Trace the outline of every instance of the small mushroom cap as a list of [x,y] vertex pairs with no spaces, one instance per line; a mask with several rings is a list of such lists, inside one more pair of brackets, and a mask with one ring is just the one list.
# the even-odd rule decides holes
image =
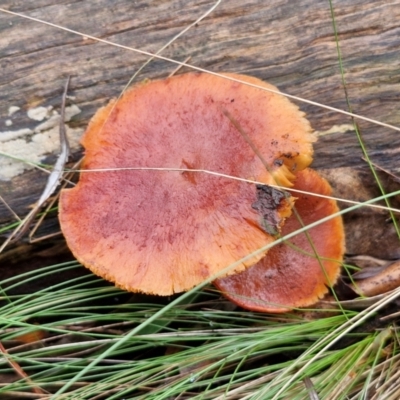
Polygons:
[[[265,218],[265,208],[252,206],[259,201],[255,184],[220,176],[189,171],[193,169],[205,170],[268,184],[274,181],[274,173],[285,184],[290,185],[296,171],[306,167],[312,160],[312,136],[310,125],[298,108],[282,96],[206,74],[191,73],[156,81],[143,83],[127,91],[120,100],[111,102],[94,115],[82,140],[86,151],[82,169],[109,169],[103,172],[83,172],[76,187],[61,191],[59,215],[62,230],[69,246],[76,258],[95,273],[130,291],[166,295],[187,290],[272,241],[274,237],[266,232],[262,225]],[[268,209],[267,221],[273,221],[278,232],[286,216],[290,214],[291,200],[283,197]],[[231,77],[276,90],[276,88],[255,78],[240,75],[226,74]],[[234,124],[243,130],[268,164],[268,171]],[[231,273],[240,271],[258,261],[263,255],[258,255],[237,266]],[[165,170],[149,170],[145,168],[164,168]],[[186,171],[167,170],[179,168]]]
[[[328,287],[336,282],[339,275],[344,252],[344,230],[341,217],[336,217],[307,230],[320,260],[315,257],[314,252],[307,237],[303,232],[288,240],[296,248],[285,243],[274,246],[261,261],[241,273],[213,281],[214,285],[228,298],[236,304],[248,310],[279,313],[288,311],[293,308],[309,306],[315,303],[328,292]],[[305,226],[339,211],[335,200],[294,192],[293,195],[297,197],[295,208]],[[318,175],[314,170],[307,169],[298,173],[295,181],[294,188],[300,190],[325,195],[331,195],[331,189],[327,181]],[[293,212],[291,216],[287,219],[281,233],[285,235],[295,231],[303,227]]]

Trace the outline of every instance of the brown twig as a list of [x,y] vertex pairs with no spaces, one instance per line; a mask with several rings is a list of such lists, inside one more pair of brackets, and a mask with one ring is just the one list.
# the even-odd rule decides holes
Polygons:
[[29,384],[34,392],[35,393],[39,395],[44,395],[49,393],[45,391],[36,385],[34,383],[19,365],[17,362],[12,359],[5,348],[1,342],[0,343],[0,350],[4,357],[17,374]]
[[[51,238],[52,237],[60,235],[61,231],[56,232],[46,235],[34,238],[33,237],[36,232],[43,221],[46,215],[50,210],[59,198],[60,192],[59,192],[54,196],[52,197],[48,205],[36,223],[29,235],[29,242],[34,243]],[[67,184],[73,184],[70,181],[71,177],[77,172],[75,170],[78,168],[83,158],[82,158],[72,166],[72,171],[69,171],[63,179],[63,183],[61,187],[62,189],[66,187]]]

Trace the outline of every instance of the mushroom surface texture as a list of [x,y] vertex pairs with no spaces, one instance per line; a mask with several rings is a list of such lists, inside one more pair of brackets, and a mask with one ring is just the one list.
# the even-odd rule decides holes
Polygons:
[[[114,100],[96,113],[82,139],[85,154],[79,183],[74,188],[62,190],[59,209],[61,227],[69,247],[77,259],[96,274],[129,291],[166,295],[187,290],[218,273],[272,241],[291,212],[292,200],[284,192],[264,185],[277,182],[289,187],[297,171],[305,168],[312,162],[312,143],[314,139],[310,125],[300,110],[283,96],[227,79],[206,74],[189,73],[166,79],[142,83],[128,90],[118,101]],[[257,262],[264,254],[249,257],[226,273],[236,273]],[[270,90],[276,88],[255,78],[241,75],[224,74]],[[89,172],[94,169],[108,169],[101,172]],[[257,181],[258,185],[244,180]]]
[[[284,243],[274,246],[261,261],[239,274],[215,280],[214,284],[228,298],[236,304],[248,310],[279,313],[288,311],[293,308],[309,306],[317,302],[337,280],[339,274],[344,252],[344,229],[341,217],[337,216],[312,228],[307,230],[309,237],[304,233],[298,234]],[[324,198],[302,193],[293,193],[297,198],[295,205],[296,210],[304,226],[311,224],[339,211],[335,200]],[[318,175],[314,170],[307,169],[298,173],[294,186],[295,189],[323,195],[331,195],[331,189],[327,181]],[[281,234],[286,235],[302,228],[301,224],[293,212],[283,226]],[[316,252],[319,258],[315,257]]]

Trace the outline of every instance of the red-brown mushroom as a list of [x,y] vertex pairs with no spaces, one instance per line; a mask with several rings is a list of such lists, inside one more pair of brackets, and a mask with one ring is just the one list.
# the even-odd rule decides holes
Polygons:
[[[297,171],[306,168],[312,160],[312,136],[310,125],[298,108],[282,96],[208,74],[190,73],[161,80],[140,84],[125,93],[120,100],[111,102],[94,115],[82,140],[85,152],[82,175],[76,187],[62,191],[60,201],[60,223],[68,244],[76,258],[95,273],[127,290],[162,295],[185,291],[274,240],[273,234],[278,232],[293,203],[279,191],[264,191],[244,179],[270,184],[276,180],[289,187]],[[270,89],[276,88],[255,78],[232,74],[225,75]],[[260,254],[237,266],[231,273],[238,272],[258,261]],[[191,170],[206,170],[243,179],[239,180]],[[249,145],[255,146],[267,164],[267,168]],[[103,172],[89,172],[96,169],[108,169]],[[160,168],[166,170],[151,170],[147,168]]]
[[[309,306],[315,303],[328,291],[328,287],[335,283],[339,274],[344,251],[344,231],[341,217],[338,216],[308,230],[308,238],[305,233],[298,234],[284,243],[276,245],[257,264],[238,274],[215,280],[214,284],[225,296],[238,305],[244,308],[256,311],[273,312],[284,312],[293,308]],[[339,211],[335,200],[294,192],[293,195],[297,197],[295,208],[305,226]],[[307,169],[298,173],[295,181],[294,189],[330,196],[331,192],[329,184],[313,170]],[[281,234],[285,235],[294,232],[302,227],[294,212],[283,225]]]

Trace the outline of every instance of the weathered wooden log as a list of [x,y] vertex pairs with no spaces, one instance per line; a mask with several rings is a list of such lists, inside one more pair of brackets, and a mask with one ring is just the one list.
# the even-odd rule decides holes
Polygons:
[[[60,110],[62,88],[68,75],[72,76],[70,91],[68,132],[76,160],[81,153],[78,141],[91,115],[111,98],[119,95],[131,77],[149,57],[139,53],[89,39],[89,35],[134,48],[155,53],[176,35],[217,3],[210,1],[159,0],[155,1],[95,0],[88,2],[60,2],[37,0],[33,3],[3,0],[1,7],[81,32],[79,35],[0,11],[0,152],[34,162],[53,163],[59,147],[56,119],[50,118]],[[333,107],[348,110],[330,9],[327,2],[308,0],[267,2],[258,0],[236,1],[223,1],[208,15],[162,52],[163,56],[180,61],[190,57],[189,64],[217,72],[228,71],[253,75],[277,86],[284,92]],[[389,124],[400,126],[399,100],[400,96],[400,9],[397,4],[384,1],[340,0],[333,3],[347,92],[353,112]],[[350,117],[309,104],[297,102],[321,137],[315,147],[314,167],[325,172],[341,196],[356,195],[351,199],[357,200],[364,189],[371,196],[379,195],[374,179],[365,161]],[[46,183],[47,175],[31,166],[11,159],[3,154],[0,158],[0,194],[14,212],[23,217],[38,198]],[[359,119],[359,126],[365,146],[373,162],[395,175],[400,173],[400,132]],[[164,60],[152,60],[134,81],[167,77],[177,66]],[[385,254],[389,259],[400,255],[393,227],[376,226],[371,228],[390,236],[391,250]],[[0,201],[0,224],[4,226],[16,220],[11,212]],[[362,177],[360,192],[352,193],[354,182],[343,182],[350,170]],[[383,172],[385,190],[399,190],[395,179]],[[368,253],[377,248],[376,242],[362,250]],[[349,240],[348,249],[352,254],[358,247]],[[46,233],[58,230],[54,224],[49,224]],[[370,218],[367,211],[362,211],[362,219]],[[381,212],[384,222],[388,212]]]

